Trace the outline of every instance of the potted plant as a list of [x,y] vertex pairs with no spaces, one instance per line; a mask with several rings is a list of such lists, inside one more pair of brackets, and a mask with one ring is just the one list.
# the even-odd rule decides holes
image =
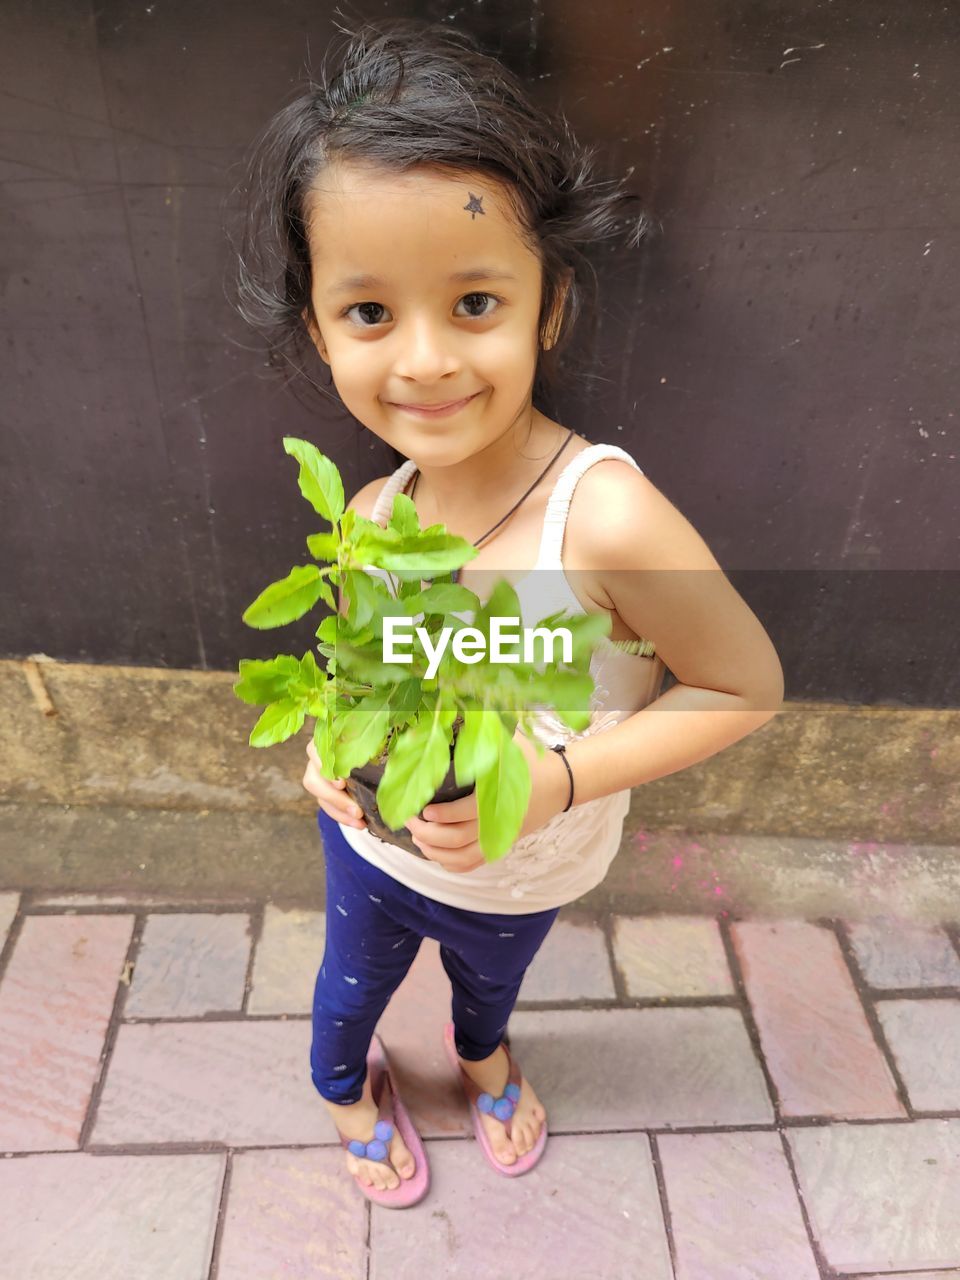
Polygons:
[[[536,624],[547,631],[565,627],[571,640],[562,661],[538,663],[528,649],[519,660],[496,661],[496,633],[504,620],[522,618],[516,590],[504,579],[497,581],[485,604],[451,575],[477,554],[476,547],[437,524],[421,530],[413,501],[398,493],[386,528],[344,507],[343,485],[336,465],[305,440],[286,437],[284,450],[298,461],[300,492],[331,528],[306,538],[314,563],[293,568],[285,578],[269,585],[243,613],[244,623],[261,630],[294,622],[321,601],[333,611],[315,630],[324,670],[309,649],[300,659],[286,653],[269,660],[241,659],[234,693],[245,702],[264,708],[248,739],[253,747],[267,747],[299,733],[308,715],[315,718],[313,735],[324,777],[347,779],[346,790],[361,808],[373,833],[422,857],[403,824],[432,801],[455,799],[477,788],[478,842],[488,862],[503,856],[519,834],[532,785],[526,758],[513,738],[519,726],[541,756],[546,749],[531,732],[536,707],[548,707],[575,732],[588,726],[593,682],[588,666],[595,644],[611,627],[607,615],[554,613]],[[416,627],[421,644],[399,662],[394,636],[398,627]],[[334,592],[339,586],[346,608],[340,613]]]

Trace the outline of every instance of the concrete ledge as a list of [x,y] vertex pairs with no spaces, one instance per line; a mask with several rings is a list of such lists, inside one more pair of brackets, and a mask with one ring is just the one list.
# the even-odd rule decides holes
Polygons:
[[[32,804],[61,804],[191,811],[220,810],[236,814],[303,813],[306,730],[294,740],[261,751],[248,747],[248,736],[259,713],[233,696],[234,674],[9,660],[0,662],[0,757],[4,762],[3,800]],[[780,714],[758,731],[705,762],[635,790],[627,833],[701,831],[917,845],[951,845],[960,827],[960,711],[788,702]]]
[[[0,889],[118,896],[135,901],[142,895],[159,896],[170,902],[263,900],[321,906],[325,898],[322,846],[313,811],[263,813],[0,804]],[[788,837],[641,833],[625,841],[604,883],[577,903],[577,909],[592,914],[679,914],[864,919],[883,914],[925,923],[960,921],[960,846],[858,844]]]

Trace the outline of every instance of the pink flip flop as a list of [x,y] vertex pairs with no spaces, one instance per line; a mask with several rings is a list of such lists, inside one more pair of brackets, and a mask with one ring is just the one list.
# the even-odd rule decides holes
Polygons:
[[364,1195],[376,1204],[390,1208],[406,1208],[415,1205],[426,1195],[430,1184],[429,1168],[423,1142],[396,1090],[386,1050],[378,1035],[373,1034],[367,1057],[367,1069],[370,1076],[372,1097],[379,1110],[373,1138],[367,1143],[349,1139],[338,1131],[342,1146],[357,1157],[380,1161],[394,1168],[387,1154],[395,1125],[417,1165],[414,1174],[410,1179],[401,1178],[399,1187],[389,1190],[365,1185],[357,1174],[353,1176]]
[[512,1116],[522,1088],[522,1072],[504,1041],[509,1065],[509,1074],[503,1097],[494,1100],[490,1094],[484,1094],[463,1070],[456,1051],[453,1022],[444,1027],[444,1044],[447,1055],[459,1076],[469,1103],[474,1132],[488,1163],[500,1174],[513,1177],[526,1173],[538,1163],[543,1153],[548,1136],[546,1120],[542,1123],[540,1133],[533,1148],[510,1165],[501,1163],[496,1157],[481,1118],[481,1111],[492,1113],[504,1123],[506,1137],[511,1138]]

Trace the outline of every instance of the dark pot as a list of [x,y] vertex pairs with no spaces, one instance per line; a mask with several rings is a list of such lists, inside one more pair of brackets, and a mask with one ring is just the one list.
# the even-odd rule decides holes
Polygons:
[[[345,790],[362,809],[369,830],[380,839],[393,844],[421,858],[426,857],[413,842],[408,828],[404,826],[395,832],[383,822],[376,803],[376,791],[387,764],[370,762],[351,771],[346,780]],[[451,801],[467,795],[474,791],[474,784],[458,786],[455,779],[451,747],[451,761],[449,769],[430,803]]]

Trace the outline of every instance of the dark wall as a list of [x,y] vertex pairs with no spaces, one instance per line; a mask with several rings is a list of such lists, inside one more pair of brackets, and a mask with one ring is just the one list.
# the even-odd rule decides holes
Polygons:
[[[359,6],[360,14],[445,18],[448,13],[529,78],[535,95],[564,109],[583,139],[600,143],[611,176],[628,169],[660,228],[638,255],[604,254],[599,263],[603,313],[592,383],[563,404],[563,419],[593,440],[620,443],[695,525],[774,638],[785,665],[788,697],[959,706],[956,376],[960,7],[845,0],[805,2],[561,0],[525,8],[503,1],[472,5]],[[307,407],[269,382],[257,342],[226,301],[232,197],[242,152],[332,37],[331,6],[291,0],[8,2],[3,8],[3,380],[0,513],[3,565],[0,655],[234,670],[239,657],[303,650],[312,628],[252,633],[239,616],[262,587],[304,559],[303,536],[317,524],[299,494],[281,436],[305,435],[334,457],[352,488],[391,468],[386,448],[329,402]]]

